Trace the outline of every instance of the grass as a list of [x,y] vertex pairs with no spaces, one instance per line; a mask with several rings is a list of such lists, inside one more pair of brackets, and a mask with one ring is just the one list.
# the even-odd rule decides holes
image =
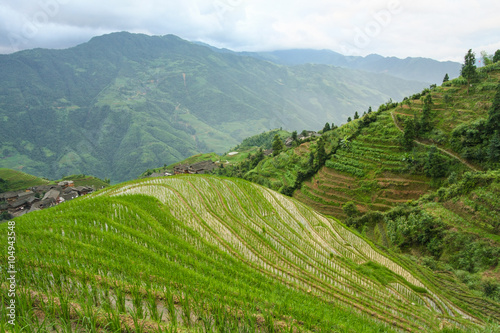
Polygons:
[[49,184],[50,181],[45,179],[41,178],[18,171],[4,168],[0,168],[0,179],[6,180],[7,184],[4,188],[5,192],[11,191],[15,191],[25,189],[30,187]]
[[9,169],[2,168],[0,171],[0,178],[6,181],[6,185],[2,188],[4,192],[22,190],[32,187],[44,185],[53,185],[58,183],[63,180],[73,180],[76,187],[81,186],[88,186],[97,189],[108,187],[110,185],[102,180],[93,176],[81,175],[75,175],[67,176],[59,180],[52,181],[44,178],[41,178],[18,171]]
[[[438,330],[442,315],[434,310],[418,290],[398,286],[392,278],[433,292],[425,296],[454,309],[459,307],[418,273],[386,255],[333,219],[326,218],[297,201],[260,186],[238,179],[188,175],[134,181],[110,187],[91,195],[68,202],[64,205],[16,218],[18,283],[24,287],[23,295],[34,295],[24,308],[43,312],[46,324],[63,325],[69,319],[73,324],[86,330],[106,330],[110,327],[149,332],[170,330],[174,327],[193,330],[229,328],[252,331],[277,331],[293,326],[302,331],[322,331],[371,332],[402,330]],[[477,328],[475,322],[457,316],[451,320],[461,327]],[[481,314],[473,312],[472,316],[481,321]],[[0,232],[6,232],[7,224],[1,224]]]

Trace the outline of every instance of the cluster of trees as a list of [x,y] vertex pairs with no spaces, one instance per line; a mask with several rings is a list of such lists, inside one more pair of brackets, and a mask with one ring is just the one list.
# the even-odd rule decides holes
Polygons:
[[[431,112],[433,103],[431,94],[430,96],[425,89],[420,95],[419,93],[419,98],[423,99],[423,103],[422,113],[420,117],[410,118],[406,119],[405,124],[405,128],[401,143],[405,150],[410,151],[413,147],[414,141],[417,137],[421,136],[432,129],[431,116],[432,118]],[[410,99],[406,98],[403,102],[405,104],[410,105]]]
[[[354,119],[355,120],[359,119],[360,117],[358,112],[356,111],[354,115],[353,119],[350,116],[348,117],[347,122],[350,122]],[[369,105],[368,111],[365,111],[362,116],[364,116],[368,113],[369,115],[372,111],[372,107],[370,106]],[[392,99],[390,101],[392,104]]]
[[454,150],[460,153],[466,158],[481,162],[500,163],[500,85],[498,83],[492,105],[489,110],[487,119],[479,119],[470,124],[463,124],[457,127],[452,131],[451,138],[451,144]]
[[332,121],[331,127],[330,124],[327,122],[326,122],[324,127],[322,131],[322,133],[325,133],[329,131],[334,130],[339,127],[337,127]]

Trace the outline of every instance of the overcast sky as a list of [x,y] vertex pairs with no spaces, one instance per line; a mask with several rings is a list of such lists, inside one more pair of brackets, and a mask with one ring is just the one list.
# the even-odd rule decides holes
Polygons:
[[491,53],[500,48],[500,1],[494,0],[418,0],[363,0],[359,1],[311,0],[139,0],[0,0],[0,53],[10,53],[24,49],[37,47],[52,48],[66,48],[88,41],[91,37],[117,31],[126,31],[156,35],[174,34],[182,38],[193,41],[202,41],[218,47],[223,47],[238,51],[264,51],[295,48],[329,49],[347,55],[365,55],[376,53],[385,56],[410,57],[427,57],[439,60],[452,60],[462,62],[467,49],[472,48],[478,56],[481,50]]

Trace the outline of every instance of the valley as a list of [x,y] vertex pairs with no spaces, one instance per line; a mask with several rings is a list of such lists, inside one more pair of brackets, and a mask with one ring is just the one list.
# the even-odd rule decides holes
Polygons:
[[[473,78],[458,77],[433,85],[323,64],[301,63],[301,52],[241,54],[186,41],[172,35],[159,37],[120,32],[97,37],[84,44],[65,50],[36,49],[0,56],[0,68],[7,78],[0,83],[0,162],[1,233],[8,242],[0,256],[0,332],[467,332],[488,333],[500,331],[500,60],[477,69]],[[408,76],[414,59],[397,60],[370,56],[343,59],[363,68],[369,59],[378,59],[374,73],[385,67]],[[336,55],[319,51],[319,60]],[[52,196],[54,205],[40,205]],[[440,62],[424,61],[431,69]]]

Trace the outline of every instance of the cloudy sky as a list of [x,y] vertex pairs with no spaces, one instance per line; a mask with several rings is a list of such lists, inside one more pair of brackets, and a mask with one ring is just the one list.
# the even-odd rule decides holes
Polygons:
[[66,48],[88,41],[91,37],[117,31],[126,31],[156,35],[174,34],[191,41],[202,41],[218,47],[223,47],[238,51],[264,51],[294,48],[328,49],[348,55],[367,55],[372,53],[403,58],[420,56],[443,60],[463,61],[463,57],[470,47],[478,54],[483,50],[491,53],[500,48],[500,1],[490,0],[418,0],[361,0],[355,1],[317,0],[103,0],[0,0],[0,53],[10,53],[24,49],[37,47],[52,48]]

